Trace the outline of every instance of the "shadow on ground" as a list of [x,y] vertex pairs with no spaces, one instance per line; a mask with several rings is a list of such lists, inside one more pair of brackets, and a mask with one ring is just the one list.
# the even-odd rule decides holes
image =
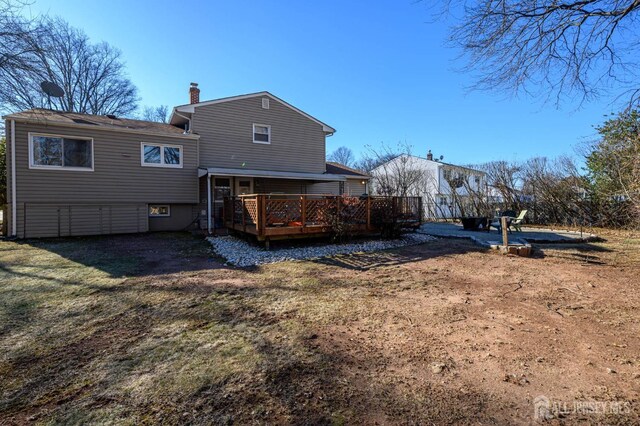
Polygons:
[[189,233],[161,233],[81,237],[16,240],[18,247],[23,248],[30,246],[50,252],[77,263],[101,270],[113,277],[136,277],[213,269],[222,267],[221,263],[212,255],[210,247],[201,236],[195,236]]
[[575,243],[559,243],[533,244],[534,250],[534,257],[539,258],[560,258],[568,260],[576,260],[591,264],[600,265],[608,264],[607,255],[614,253],[614,250],[604,247],[604,246],[591,243],[583,243],[577,242]]
[[432,258],[462,254],[473,252],[483,252],[486,250],[468,241],[462,240],[452,240],[450,244],[445,245],[441,244],[434,244],[429,242],[416,246],[411,246],[399,248],[387,251],[383,251],[367,253],[359,253],[348,255],[343,255],[318,259],[313,261],[315,263],[349,269],[359,271],[366,271],[374,268],[383,267],[396,266],[414,262],[417,262]]

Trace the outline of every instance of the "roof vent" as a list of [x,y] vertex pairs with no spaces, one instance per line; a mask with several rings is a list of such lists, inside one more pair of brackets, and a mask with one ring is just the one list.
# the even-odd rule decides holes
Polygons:
[[267,97],[263,98],[262,99],[262,108],[265,109],[269,109],[269,98],[265,98]]
[[117,116],[113,114],[108,114],[105,116],[111,119],[117,119]]

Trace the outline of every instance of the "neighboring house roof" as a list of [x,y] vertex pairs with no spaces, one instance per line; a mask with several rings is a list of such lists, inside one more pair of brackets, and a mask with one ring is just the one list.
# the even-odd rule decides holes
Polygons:
[[172,125],[163,123],[100,115],[95,115],[44,109],[32,109],[8,115],[3,117],[4,119],[20,121],[31,123],[58,125],[69,127],[87,128],[102,130],[111,130],[178,137],[197,138],[200,136],[185,134],[183,129]]
[[339,163],[335,162],[326,162],[326,173],[329,174],[344,175],[347,177],[352,176],[363,179],[370,179],[370,176],[357,170]]
[[439,160],[438,161],[434,160],[430,160],[424,157],[414,155],[400,154],[384,162],[378,166],[373,169],[373,173],[374,172],[381,168],[385,165],[394,161],[402,157],[408,157],[425,162],[429,162],[435,165],[439,165],[451,167],[461,169],[468,170],[477,173],[481,174],[486,175],[486,172],[468,167],[453,164],[444,162]]
[[261,170],[241,169],[214,167],[207,168],[199,168],[199,178],[208,174],[214,176],[236,176],[253,177],[266,178],[289,179],[297,179],[315,181],[346,181],[346,177],[343,175],[329,175],[321,173],[286,172],[280,171]]
[[262,91],[260,92],[247,94],[222,98],[190,104],[186,104],[174,107],[170,121],[172,123],[176,112],[193,113],[197,107],[216,104],[233,101],[255,97],[269,97],[281,103],[287,107],[322,126],[325,133],[332,134],[336,132],[335,129],[283,100],[270,93],[267,91]]

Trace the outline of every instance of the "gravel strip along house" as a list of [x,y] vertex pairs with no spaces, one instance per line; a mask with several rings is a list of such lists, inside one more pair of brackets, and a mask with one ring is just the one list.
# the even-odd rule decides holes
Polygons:
[[335,129],[268,92],[262,92],[200,102],[200,88],[193,82],[189,88],[189,103],[174,108],[168,124],[134,120],[112,116],[100,116],[36,109],[10,114],[4,117],[7,136],[7,236],[21,238],[50,237],[201,229],[213,234],[224,226],[224,200],[230,197],[253,194],[320,194],[357,197],[367,192],[369,176],[337,164],[326,163],[325,139],[334,133]]

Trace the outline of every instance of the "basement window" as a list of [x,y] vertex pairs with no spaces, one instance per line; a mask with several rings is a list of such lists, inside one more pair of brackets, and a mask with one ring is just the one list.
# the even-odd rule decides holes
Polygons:
[[170,206],[168,205],[149,205],[149,217],[169,217],[170,215]]
[[271,139],[270,137],[271,133],[271,126],[267,125],[253,124],[253,142],[261,144],[271,144]]
[[177,168],[182,168],[182,146],[176,145],[152,144],[143,142],[141,145],[141,166]]
[[29,133],[29,168],[58,169],[88,171],[93,171],[93,139],[80,137]]

